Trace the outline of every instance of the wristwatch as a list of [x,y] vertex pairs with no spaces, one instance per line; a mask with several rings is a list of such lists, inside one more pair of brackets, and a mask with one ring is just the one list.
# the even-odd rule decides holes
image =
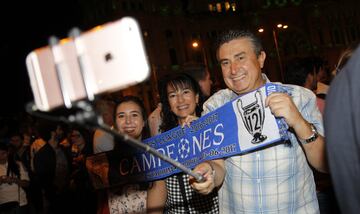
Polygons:
[[318,138],[319,134],[315,126],[313,125],[315,124],[310,123],[311,129],[312,131],[312,135],[306,139],[299,139],[302,144],[305,144],[313,142]]

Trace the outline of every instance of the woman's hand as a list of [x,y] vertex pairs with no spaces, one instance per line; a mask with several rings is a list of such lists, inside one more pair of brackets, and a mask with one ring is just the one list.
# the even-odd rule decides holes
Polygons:
[[190,127],[190,124],[194,121],[198,119],[198,118],[197,116],[189,115],[184,119],[186,120],[183,120],[182,124],[180,124],[183,129],[186,125],[187,126]]

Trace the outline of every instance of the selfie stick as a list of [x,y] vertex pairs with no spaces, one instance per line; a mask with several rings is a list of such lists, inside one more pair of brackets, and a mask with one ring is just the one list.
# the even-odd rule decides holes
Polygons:
[[140,141],[133,138],[126,134],[122,134],[112,129],[103,123],[101,117],[97,117],[93,108],[88,102],[80,101],[77,106],[84,111],[80,114],[74,115],[69,117],[68,120],[71,122],[77,122],[77,123],[90,125],[93,128],[99,128],[111,134],[120,140],[134,147],[136,147],[156,156],[165,161],[180,169],[184,172],[193,177],[199,182],[203,182],[205,179],[201,174],[195,173],[190,169],[179,162],[167,156],[155,149],[148,145],[143,143]]
[[[51,37],[49,41],[50,45],[52,48],[53,55],[58,78],[60,83],[60,88],[63,95],[65,106],[69,109],[74,106],[82,110],[74,115],[71,115],[67,118],[61,117],[61,121],[68,123],[75,123],[93,128],[98,128],[111,134],[120,140],[130,145],[131,146],[139,148],[171,164],[194,178],[199,182],[203,182],[205,179],[202,175],[195,173],[190,169],[179,162],[167,156],[148,145],[125,134],[121,134],[104,124],[101,118],[97,116],[91,104],[85,101],[80,101],[72,104],[66,90],[63,86],[64,78],[61,74],[63,64],[61,52],[56,49],[58,41],[55,37]],[[73,38],[79,67],[81,72],[82,81],[85,87],[88,100],[93,101],[94,99],[94,94],[88,83],[88,76],[83,54],[83,48],[77,39],[81,33],[78,28],[75,28],[70,31],[69,36]],[[35,106],[27,106],[28,112],[35,114]],[[52,116],[47,116],[47,119],[54,119]],[[36,114],[39,116],[45,116],[42,114]],[[59,118],[55,119],[59,120]]]
[[69,124],[75,123],[81,126],[85,126],[87,128],[98,128],[111,134],[117,139],[121,140],[129,145],[134,147],[139,148],[144,151],[154,155],[178,168],[189,175],[195,178],[199,182],[205,181],[205,178],[201,175],[197,173],[192,172],[190,169],[179,162],[167,156],[148,145],[143,143],[140,141],[133,138],[126,134],[122,134],[112,129],[105,124],[103,122],[102,118],[97,115],[94,110],[92,105],[87,101],[80,101],[73,104],[73,106],[83,110],[67,117],[59,117],[51,116],[41,112],[39,112],[34,103],[28,103],[26,106],[26,111],[32,115],[43,118],[49,120],[56,121],[60,121]]

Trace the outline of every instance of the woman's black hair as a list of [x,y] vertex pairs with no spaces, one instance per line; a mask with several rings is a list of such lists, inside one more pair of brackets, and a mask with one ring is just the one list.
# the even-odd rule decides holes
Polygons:
[[[147,115],[145,107],[143,102],[139,97],[128,95],[130,96],[126,96],[116,101],[114,113],[113,116],[115,122],[116,120],[116,110],[119,105],[125,102],[132,102],[136,104],[140,107],[143,120],[145,125],[142,131],[142,139],[145,139],[150,137],[150,131],[149,126],[147,120]],[[115,125],[116,127],[116,122]]]
[[175,73],[166,76],[160,80],[158,87],[162,109],[161,115],[162,117],[162,123],[160,126],[160,131],[164,132],[173,128],[179,125],[177,116],[172,112],[168,99],[167,87],[169,84],[173,85],[178,88],[182,88],[185,86],[190,88],[194,93],[199,95],[199,102],[195,110],[196,116],[201,116],[202,107],[203,101],[203,96],[201,92],[199,84],[189,75],[185,73]]
[[7,160],[8,164],[7,172],[7,176],[14,175],[18,178],[20,178],[20,172],[19,165],[16,163],[14,154],[15,150],[11,148],[10,147],[12,146],[5,144],[7,143],[1,142],[0,145],[0,150],[6,151],[8,152],[8,156]]

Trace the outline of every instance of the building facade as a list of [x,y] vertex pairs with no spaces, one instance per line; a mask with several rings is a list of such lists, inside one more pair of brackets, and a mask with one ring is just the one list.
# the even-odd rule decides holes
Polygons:
[[[327,60],[330,70],[335,63],[341,51],[350,44],[360,39],[360,15],[357,11],[360,7],[360,1],[356,0],[250,0],[246,1],[224,0],[112,0],[77,0],[81,8],[81,15],[84,28],[88,28],[127,16],[136,17],[141,27],[148,56],[151,66],[151,76],[148,81],[120,93],[133,94],[143,97],[148,108],[152,110],[156,105],[156,83],[164,74],[178,70],[180,65],[187,61],[196,61],[205,62],[209,67],[213,80],[218,88],[224,87],[220,69],[217,63],[214,46],[216,37],[222,30],[233,28],[247,28],[259,34],[262,40],[267,56],[264,71],[272,81],[282,81],[282,66],[289,59],[300,56],[317,55]],[[277,27],[278,23],[287,28]],[[197,42],[198,46],[193,46],[193,42]]]

